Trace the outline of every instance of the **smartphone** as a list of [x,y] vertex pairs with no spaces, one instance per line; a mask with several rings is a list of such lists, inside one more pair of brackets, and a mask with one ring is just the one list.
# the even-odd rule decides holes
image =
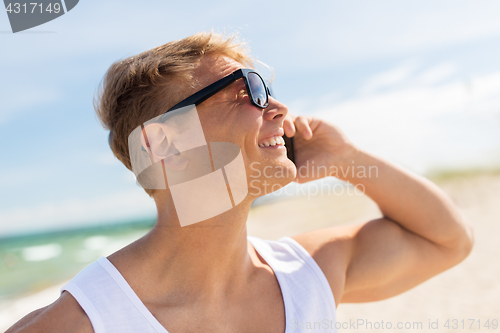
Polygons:
[[287,151],[287,156],[295,165],[295,156],[294,143],[294,139],[292,136],[291,138],[284,135],[283,137],[285,142],[285,146]]

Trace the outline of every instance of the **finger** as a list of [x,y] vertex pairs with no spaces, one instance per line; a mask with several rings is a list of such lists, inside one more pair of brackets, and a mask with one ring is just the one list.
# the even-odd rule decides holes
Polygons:
[[313,134],[311,129],[309,125],[309,122],[307,118],[303,116],[298,116],[295,120],[295,125],[297,129],[302,135],[306,140],[308,140],[312,138]]
[[296,133],[295,126],[292,119],[290,117],[286,117],[283,124],[283,128],[286,136],[289,137],[293,137],[295,134]]

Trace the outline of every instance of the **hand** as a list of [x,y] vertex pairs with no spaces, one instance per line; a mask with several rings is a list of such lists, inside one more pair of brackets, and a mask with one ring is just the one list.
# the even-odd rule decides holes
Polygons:
[[297,170],[297,175],[296,182],[303,183],[328,176],[336,174],[333,172],[342,166],[344,162],[350,163],[350,160],[357,154],[358,150],[350,141],[344,133],[336,126],[316,118],[307,116],[294,116],[289,113],[284,122],[284,128],[285,134],[289,137],[294,137],[295,143],[295,155]]

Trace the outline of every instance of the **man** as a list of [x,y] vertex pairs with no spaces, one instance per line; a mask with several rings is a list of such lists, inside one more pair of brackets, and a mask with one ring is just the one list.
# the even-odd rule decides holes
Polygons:
[[[166,176],[164,189],[144,187],[156,202],[158,213],[156,225],[147,235],[110,256],[91,265],[66,286],[57,302],[28,315],[7,332],[150,332],[288,332],[297,327],[292,324],[305,321],[322,322],[313,332],[335,332],[335,307],[342,302],[365,302],[381,300],[401,293],[462,261],[472,251],[473,231],[450,200],[432,183],[358,148],[335,126],[312,117],[295,117],[289,114],[287,107],[269,95],[265,84],[257,82],[254,87],[245,68],[252,67],[251,60],[242,45],[218,35],[201,33],[154,49],[112,65],[104,80],[97,111],[104,124],[110,131],[110,145],[115,155],[130,169],[134,169],[130,154],[129,137],[136,127],[142,135],[142,150],[151,157],[151,163],[162,166],[165,173],[185,168],[189,161],[182,165],[183,152],[162,156],[169,134],[151,128],[149,120],[175,110],[178,103],[209,86],[213,87],[233,75],[241,76],[194,105],[207,142],[229,142],[237,145],[243,159],[249,188],[247,196],[218,215],[183,226],[170,178]],[[382,218],[357,225],[339,226],[308,232],[274,242],[246,237],[246,223],[251,204],[258,196],[296,180],[301,183],[328,176],[328,172],[296,172],[313,162],[318,171],[354,167],[377,168],[377,177],[357,178],[351,172],[343,179],[364,188],[366,194],[376,202],[383,214]],[[295,137],[296,166],[288,159],[281,136]],[[265,167],[281,172],[275,177],[265,178]],[[203,203],[192,202],[193,210],[203,207]]]

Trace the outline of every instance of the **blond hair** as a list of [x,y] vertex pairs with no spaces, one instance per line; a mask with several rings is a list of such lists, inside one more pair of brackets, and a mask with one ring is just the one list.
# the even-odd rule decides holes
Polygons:
[[[228,37],[211,32],[209,33],[199,33],[183,39],[171,42],[112,64],[106,73],[101,83],[94,101],[94,108],[104,128],[109,130],[109,145],[114,154],[128,169],[132,170],[128,146],[128,136],[137,127],[149,120],[161,114],[190,95],[194,92],[193,71],[203,56],[212,55],[222,55],[227,56],[253,69],[253,63],[245,44],[239,41],[235,34]],[[155,191],[145,190],[151,196]]]

